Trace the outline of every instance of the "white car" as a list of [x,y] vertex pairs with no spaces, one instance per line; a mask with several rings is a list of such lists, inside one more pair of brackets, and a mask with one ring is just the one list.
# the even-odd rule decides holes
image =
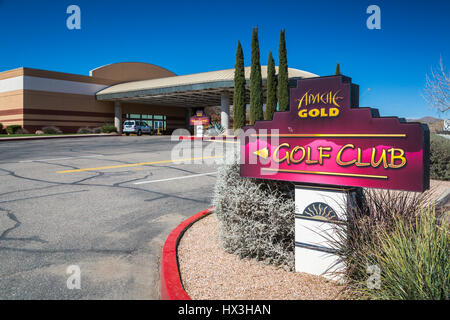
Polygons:
[[123,129],[123,134],[124,132],[127,136],[131,133],[134,133],[140,136],[145,133],[149,134],[153,134],[154,133],[152,127],[149,126],[145,121],[135,120],[127,120],[124,122]]

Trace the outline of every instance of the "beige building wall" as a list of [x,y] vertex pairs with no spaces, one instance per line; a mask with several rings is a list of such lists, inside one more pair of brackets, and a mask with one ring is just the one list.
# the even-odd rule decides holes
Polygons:
[[106,123],[112,124],[114,120],[114,110],[112,102],[105,102],[97,101],[94,96],[76,94],[72,94],[25,90],[24,93],[24,126],[28,131],[33,132],[46,126],[55,126],[59,128],[64,132],[75,132],[82,127],[100,127]]
[[[99,127],[106,123],[114,124],[114,102],[97,101],[94,94],[102,89],[117,83],[128,81],[174,76],[175,74],[163,68],[149,64],[135,63],[119,63],[101,67],[90,72],[92,76],[88,76],[34,69],[22,68],[0,72],[0,122],[4,127],[14,124],[20,125],[32,133],[47,126],[56,126],[66,133],[76,132],[80,127]],[[162,115],[166,116],[167,127],[169,131],[186,125],[186,109],[182,108],[166,106],[154,106],[141,104],[123,103],[123,120],[127,113]]]
[[113,108],[111,103],[96,101],[94,93],[116,82],[112,80],[96,78],[86,76],[26,68],[20,68],[0,73],[0,122],[5,126],[19,124],[32,133],[47,126],[57,126],[64,132],[76,132],[79,128],[84,126],[97,127],[107,122],[111,123],[113,116]]
[[24,105],[23,96],[23,90],[15,90],[11,91],[5,92],[0,92],[0,123],[5,127],[9,125],[19,125],[23,126],[23,103]]

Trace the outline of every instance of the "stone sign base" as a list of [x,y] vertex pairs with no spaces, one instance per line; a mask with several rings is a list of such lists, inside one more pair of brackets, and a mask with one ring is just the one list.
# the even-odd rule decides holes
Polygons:
[[329,241],[337,236],[337,230],[338,224],[346,223],[349,206],[353,206],[357,204],[357,200],[360,193],[359,188],[319,187],[296,185],[295,194],[295,272],[304,272],[317,275],[323,275],[329,278],[337,278],[331,273],[341,270],[344,266],[340,263],[337,255],[335,255],[335,250]]
[[204,133],[204,126],[202,125],[195,125],[194,128],[194,136],[199,137],[203,137]]

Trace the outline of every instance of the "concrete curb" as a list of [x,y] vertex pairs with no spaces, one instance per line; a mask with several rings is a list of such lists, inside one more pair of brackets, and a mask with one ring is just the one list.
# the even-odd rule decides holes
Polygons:
[[52,139],[71,138],[78,138],[99,137],[106,137],[117,136],[121,136],[121,134],[81,134],[79,135],[68,135],[62,136],[64,135],[46,136],[32,136],[24,137],[4,138],[0,138],[0,142],[7,141],[13,141],[34,140]]
[[179,269],[177,253],[177,247],[184,233],[197,221],[203,218],[211,213],[213,208],[210,208],[200,212],[185,220],[174,229],[169,235],[166,240],[162,251],[160,276],[161,286],[161,300],[192,300],[185,291],[182,284]]
[[188,136],[179,136],[179,140],[201,140],[205,141],[212,140],[237,140],[240,138],[236,136],[213,136],[209,137],[205,136],[204,137]]

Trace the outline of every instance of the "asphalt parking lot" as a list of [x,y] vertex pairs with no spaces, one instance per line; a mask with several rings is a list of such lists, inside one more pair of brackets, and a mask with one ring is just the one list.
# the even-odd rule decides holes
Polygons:
[[[179,143],[171,141],[170,137],[142,136],[112,136],[91,138],[6,142],[0,142],[0,299],[159,299],[159,262],[162,245],[169,232],[187,217],[211,206],[211,199],[215,181],[216,164],[194,163],[177,164],[171,161],[171,149]],[[67,269],[71,265],[79,266],[81,273],[81,289],[67,289],[68,276]],[[193,148],[192,157],[200,158]],[[207,143],[201,143],[200,152]]]

